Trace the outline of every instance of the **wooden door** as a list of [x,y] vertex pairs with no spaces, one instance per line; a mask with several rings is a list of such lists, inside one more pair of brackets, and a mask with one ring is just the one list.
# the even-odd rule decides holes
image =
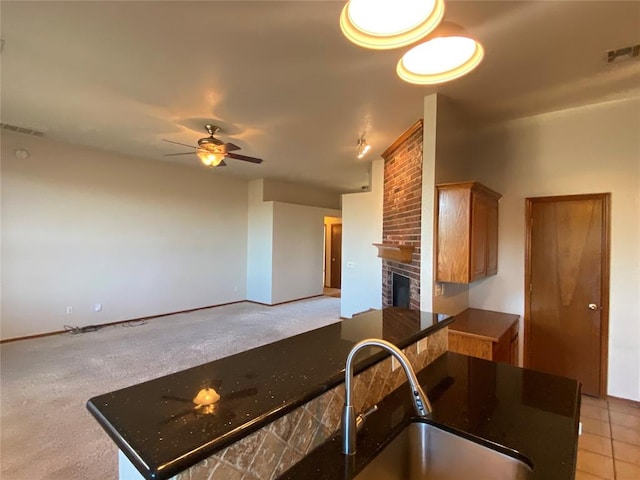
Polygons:
[[525,367],[580,380],[583,393],[602,396],[606,395],[606,381],[608,325],[609,237],[609,194],[535,198],[527,199],[527,259],[525,267],[525,283],[529,289],[529,294],[525,296]]
[[331,288],[341,288],[341,263],[342,237],[342,224],[331,224]]

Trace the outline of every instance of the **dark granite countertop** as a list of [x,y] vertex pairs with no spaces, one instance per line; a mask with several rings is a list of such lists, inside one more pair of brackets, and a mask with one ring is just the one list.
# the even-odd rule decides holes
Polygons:
[[[182,471],[342,382],[346,357],[354,344],[363,339],[373,337],[385,339],[403,348],[449,324],[452,320],[447,316],[392,307],[363,314],[353,318],[215,361],[123,389],[92,398],[87,403],[87,408],[137,469],[148,479],[166,479]],[[193,401],[198,393],[212,387],[221,395],[213,413],[195,406]],[[366,349],[359,357],[355,370],[360,370],[386,357],[388,353],[375,349]]]
[[[574,480],[580,403],[580,389],[577,381],[449,352],[418,373],[419,382],[427,388],[433,407],[431,422],[453,432],[496,448],[504,453],[511,452],[525,457],[533,468],[531,480]],[[358,437],[356,454],[348,457],[341,454],[340,433],[333,437],[313,451],[299,463],[283,474],[278,480],[350,480],[415,416],[409,394],[403,385],[378,404],[379,410],[369,417]]]

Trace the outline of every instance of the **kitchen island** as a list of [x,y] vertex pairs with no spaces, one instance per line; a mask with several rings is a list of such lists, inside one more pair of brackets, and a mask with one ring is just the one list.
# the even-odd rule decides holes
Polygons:
[[[280,474],[333,434],[339,426],[340,412],[344,398],[344,364],[349,350],[359,341],[369,337],[382,338],[404,349],[414,365],[423,367],[446,351],[449,316],[390,307],[360,315],[356,317],[228,357],[90,399],[87,408],[120,449],[120,479],[215,478],[233,479],[235,474],[253,479],[268,480],[275,474]],[[377,401],[405,381],[399,370],[393,370],[387,353],[373,347],[360,353],[354,371],[363,375],[358,387],[360,408]]]
[[344,362],[353,345],[366,338],[384,338],[405,351],[433,404],[432,422],[498,450],[522,459],[532,468],[532,480],[573,480],[576,459],[580,388],[574,381],[453,353],[446,353],[450,317],[393,307],[371,312],[258,348],[90,399],[86,406],[120,449],[120,479],[233,480],[309,479],[350,480],[412,419],[413,412],[402,369],[394,367],[387,353],[373,347],[362,351],[355,366],[354,397],[356,411],[363,411],[376,404],[380,409],[371,415],[358,436],[358,453],[347,458],[340,453],[339,433],[341,410],[344,400]]

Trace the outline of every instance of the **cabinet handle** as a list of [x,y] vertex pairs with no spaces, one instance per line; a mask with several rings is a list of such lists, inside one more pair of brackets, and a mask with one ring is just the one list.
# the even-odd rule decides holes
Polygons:
[[596,304],[592,303],[591,303],[587,305],[590,310],[598,310],[598,306]]

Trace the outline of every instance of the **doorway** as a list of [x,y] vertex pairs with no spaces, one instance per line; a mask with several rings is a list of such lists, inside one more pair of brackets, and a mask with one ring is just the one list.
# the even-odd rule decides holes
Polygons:
[[324,217],[325,238],[324,257],[324,294],[329,296],[340,297],[341,293],[342,245],[342,219],[339,217]]
[[331,273],[330,277],[331,279],[329,287],[339,289],[341,288],[341,273],[342,257],[341,253],[342,249],[342,223],[331,224]]
[[525,296],[525,330],[524,363],[525,367],[557,375],[574,378],[581,382],[583,393],[601,397],[606,395],[608,346],[609,274],[610,194],[595,194],[530,198],[526,199],[526,223],[527,227],[525,269],[525,285],[529,292]]

